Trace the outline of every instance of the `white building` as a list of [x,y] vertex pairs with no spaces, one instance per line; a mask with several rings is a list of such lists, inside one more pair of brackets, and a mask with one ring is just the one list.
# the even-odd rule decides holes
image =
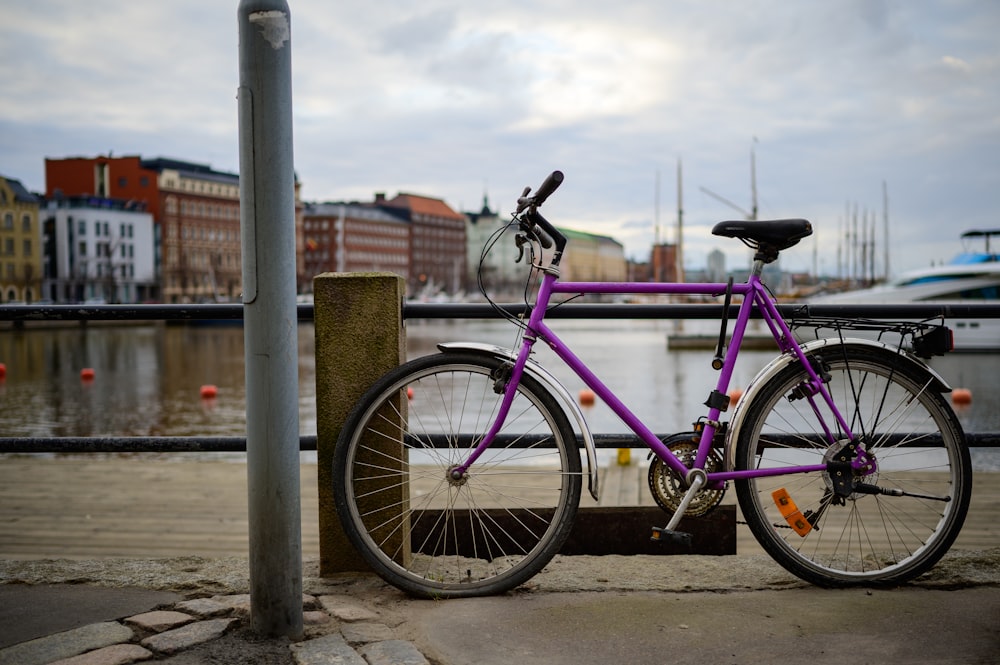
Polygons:
[[138,303],[147,300],[156,292],[155,231],[152,215],[133,202],[95,197],[72,197],[47,200],[38,214],[42,220],[44,255],[43,297],[61,303],[92,301],[115,303]]
[[706,282],[725,282],[727,278],[726,259],[725,253],[716,248],[711,251],[707,257]]
[[493,234],[510,222],[510,217],[503,218],[489,208],[485,195],[481,212],[466,212],[467,224],[466,228],[467,262],[466,290],[471,293],[478,293],[477,277],[482,263],[483,283],[491,295],[503,296],[523,290],[527,273],[526,264],[527,258],[517,263],[518,249],[515,243],[516,229],[511,229],[492,247],[487,255],[483,259],[483,250]]

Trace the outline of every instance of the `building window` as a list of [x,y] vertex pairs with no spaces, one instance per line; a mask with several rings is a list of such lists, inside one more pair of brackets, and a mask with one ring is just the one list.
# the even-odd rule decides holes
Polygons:
[[30,257],[32,253],[32,244],[30,239],[24,239],[23,242],[23,257]]
[[12,230],[14,226],[14,217],[12,213],[6,213],[4,216],[4,229],[8,230]]
[[22,232],[31,232],[31,216],[26,214],[22,218]]
[[5,252],[4,250],[5,255],[14,255],[15,252],[14,247],[14,238],[6,238],[5,241]]

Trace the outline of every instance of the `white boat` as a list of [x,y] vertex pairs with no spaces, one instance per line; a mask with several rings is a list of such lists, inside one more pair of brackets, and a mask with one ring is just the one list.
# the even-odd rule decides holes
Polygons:
[[[873,288],[813,297],[809,300],[810,304],[872,305],[877,304],[909,304],[916,303],[961,305],[984,304],[1000,306],[1000,256],[991,249],[991,239],[1000,239],[1000,229],[992,230],[973,230],[962,234],[963,252],[947,264],[909,272],[890,282]],[[1000,319],[949,319],[945,322],[953,331],[955,350],[967,352],[1000,352]],[[983,242],[982,249],[970,250],[970,245]]]

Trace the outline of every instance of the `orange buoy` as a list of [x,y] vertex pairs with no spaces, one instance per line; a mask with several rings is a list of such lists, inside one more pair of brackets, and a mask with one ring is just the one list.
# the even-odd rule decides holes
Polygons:
[[738,402],[742,396],[743,392],[741,388],[734,388],[729,391],[728,395],[732,404],[734,404]]
[[412,401],[414,393],[412,387],[407,387],[406,393],[407,395],[407,399]]
[[971,390],[964,388],[954,388],[951,395],[953,404],[965,406],[971,404],[972,400],[972,394]]
[[80,377],[82,381],[86,382],[90,382],[94,380],[96,374],[94,368],[83,368],[80,373]]
[[214,385],[209,384],[201,386],[200,391],[200,395],[202,399],[212,399],[216,398],[218,393],[218,388]]
[[581,405],[586,406],[592,406],[595,402],[596,397],[594,392],[588,389],[583,389],[579,391],[578,399]]

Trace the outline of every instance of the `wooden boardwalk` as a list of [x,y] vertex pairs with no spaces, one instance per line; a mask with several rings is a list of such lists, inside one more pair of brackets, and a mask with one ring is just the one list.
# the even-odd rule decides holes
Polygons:
[[[158,558],[191,555],[211,557],[247,556],[246,466],[241,463],[174,457],[166,459],[138,455],[131,457],[87,456],[44,458],[29,456],[0,456],[0,559],[60,558],[85,559],[112,557]],[[972,508],[955,548],[977,550],[1000,547],[1000,473],[979,473],[974,480]],[[646,482],[646,464],[601,468],[602,505],[653,505]],[[301,465],[303,554],[308,557],[319,556],[316,464]],[[761,552],[745,527],[738,527],[738,553],[744,554]],[[585,491],[582,506],[596,505]],[[729,492],[724,501],[735,504],[735,493]]]

